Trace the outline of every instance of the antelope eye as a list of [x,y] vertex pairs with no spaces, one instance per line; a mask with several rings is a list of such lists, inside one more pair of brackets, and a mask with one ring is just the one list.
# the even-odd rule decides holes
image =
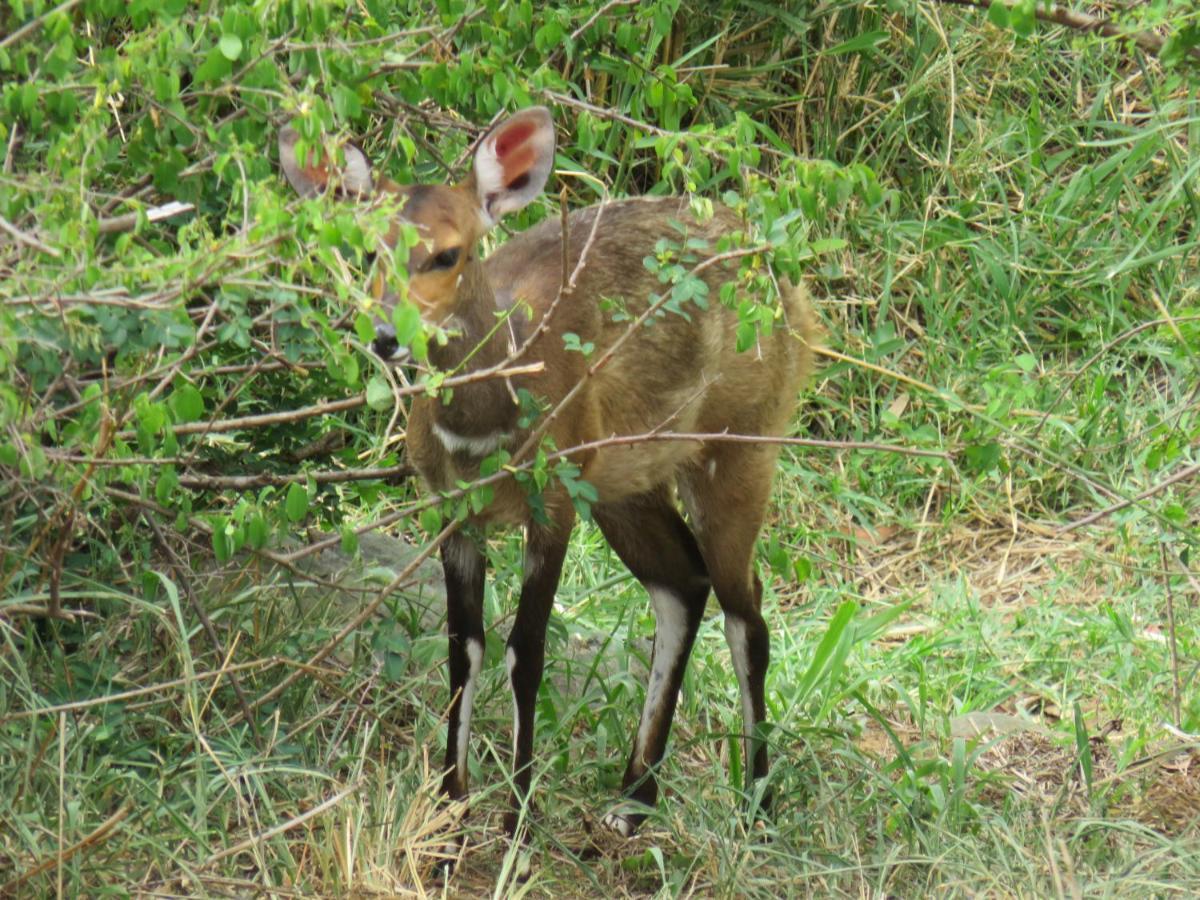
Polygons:
[[460,248],[452,247],[441,251],[432,257],[428,265],[429,270],[446,269],[454,267],[458,261],[460,253]]

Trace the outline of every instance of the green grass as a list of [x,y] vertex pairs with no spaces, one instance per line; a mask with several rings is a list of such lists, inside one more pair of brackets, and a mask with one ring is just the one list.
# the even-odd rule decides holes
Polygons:
[[[945,459],[869,450],[785,449],[759,557],[773,637],[769,694],[775,811],[749,823],[739,777],[737,687],[715,608],[700,630],[661,778],[664,796],[639,837],[619,843],[598,826],[616,796],[640,706],[654,620],[644,596],[590,525],[577,530],[550,633],[526,848],[502,840],[511,719],[502,650],[521,576],[517,535],[492,541],[488,648],[474,729],[471,816],[436,804],[447,692],[436,591],[404,590],[317,666],[308,661],[401,566],[372,557],[368,592],[299,585],[253,553],[216,563],[209,537],[192,526],[158,541],[140,518],[97,488],[64,561],[63,598],[77,619],[53,622],[21,612],[48,599],[35,535],[84,471],[13,475],[14,494],[0,503],[6,594],[0,601],[0,893],[18,896],[653,896],[1190,896],[1200,892],[1200,724],[1196,477],[1163,483],[1197,462],[1200,364],[1200,161],[1196,74],[1044,26],[1028,41],[985,24],[985,14],[922,3],[898,12],[839,1],[765,26],[757,4],[713,3],[667,27],[668,57],[682,69],[720,60],[685,126],[749,114],[792,149],[763,156],[764,177],[782,193],[788,154],[872,167],[886,195],[878,205],[854,197],[803,223],[803,239],[845,239],[806,269],[833,350],[803,401],[796,434],[945,452]],[[621,194],[681,179],[620,125],[563,150]],[[670,109],[654,109],[617,50],[595,42],[589,102],[664,128]],[[269,374],[236,389],[239,413],[287,408],[347,380],[322,372],[307,381]],[[339,507],[353,525],[367,524],[412,498],[408,488],[345,485],[313,496],[313,517]],[[341,464],[378,450],[388,412],[345,418],[352,446]],[[8,256],[15,294],[75,276]],[[205,445],[225,470],[268,455],[259,441]],[[468,848],[446,885],[434,872],[447,835],[463,831]],[[196,231],[171,252],[231,251],[233,237]],[[28,432],[56,447],[43,418],[4,415],[6,435]],[[487,68],[488,13],[464,31],[465,46]],[[487,117],[431,77],[437,108]],[[248,163],[262,191],[283,193],[265,159]],[[595,129],[603,120],[562,107],[559,125]],[[120,475],[153,498],[153,479],[132,464]],[[585,84],[574,56],[554,63],[568,85]],[[233,502],[196,493],[196,511],[231,511]],[[79,178],[56,171],[48,211]],[[528,48],[510,65],[536,67],[554,50]],[[0,184],[32,193],[36,178],[19,169]],[[215,649],[191,601],[205,608],[221,640]],[[465,136],[448,128],[443,160],[463,149]],[[1123,501],[1130,503],[1073,531],[1065,526]],[[314,435],[283,430],[272,438],[293,448]],[[420,546],[427,537],[409,520],[396,533]],[[274,701],[257,702],[291,674],[301,676]],[[240,225],[241,184],[205,212],[228,200]],[[9,385],[36,394],[15,369],[4,369]],[[869,50],[834,50],[874,32]],[[328,288],[333,267],[302,273]],[[279,301],[298,333],[301,309]],[[48,391],[48,409],[70,400]]]

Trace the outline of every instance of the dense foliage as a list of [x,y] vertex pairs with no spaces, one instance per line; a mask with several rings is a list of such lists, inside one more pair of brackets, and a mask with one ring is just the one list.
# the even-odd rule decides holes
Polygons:
[[[1200,698],[1190,685],[1197,645],[1192,619],[1170,622],[1171,657],[1141,660],[1146,625],[1173,591],[1193,591],[1200,380],[1200,116],[1196,115],[1200,13],[1175,0],[1093,11],[1126,37],[1098,35],[1037,21],[1044,4],[993,2],[988,10],[891,0],[777,6],[727,0],[542,4],[472,0],[218,3],[12,0],[0,8],[0,892],[46,888],[41,863],[119,813],[129,831],[151,837],[102,842],[98,868],[71,863],[77,896],[129,878],[164,886],[175,879],[244,876],[257,885],[288,881],[335,892],[361,884],[350,851],[282,842],[220,856],[248,834],[313,808],[326,795],[326,777],[362,786],[365,762],[339,732],[322,745],[308,730],[328,702],[356,728],[355,673],[371,666],[369,655],[283,685],[350,617],[334,609],[309,618],[301,629],[259,591],[291,594],[274,585],[310,529],[339,532],[342,551],[353,554],[360,534],[383,519],[416,543],[482,497],[468,489],[440,504],[423,503],[403,475],[403,390],[366,347],[366,275],[382,221],[328,197],[298,200],[280,178],[274,137],[290,121],[309,144],[352,138],[399,181],[461,178],[470,148],[488,122],[531,103],[553,107],[561,139],[554,193],[514,220],[513,227],[610,195],[672,192],[722,199],[743,211],[767,252],[746,261],[748,277],[807,277],[830,337],[828,359],[799,433],[835,442],[835,453],[792,453],[781,488],[781,526],[763,548],[782,607],[795,606],[799,589],[826,591],[782,641],[799,658],[779,676],[779,706],[771,712],[788,735],[811,720],[811,742],[832,741],[852,708],[878,722],[899,747],[893,718],[903,716],[918,733],[950,731],[927,723],[929,702],[943,715],[991,708],[1028,688],[999,678],[959,692],[934,633],[873,669],[864,645],[912,609],[935,616],[940,588],[925,596],[905,577],[879,595],[854,570],[858,546],[901,531],[1048,533],[1097,510],[1097,557],[1061,577],[1117,566],[1087,625],[1062,623],[1062,660],[1086,660],[1111,638],[1102,701],[1052,661],[1028,678],[1068,710],[1070,739],[1090,768],[1086,698],[1116,706],[1113,696],[1146,690],[1130,741],[1114,752],[1121,766],[1148,751],[1169,719],[1182,735],[1200,732]],[[364,626],[371,650],[385,661],[369,739],[397,756],[371,775],[420,784],[420,744],[437,745],[440,646],[412,617]],[[871,847],[927,845],[926,822],[982,830],[985,785],[971,795],[961,745],[910,758],[902,748],[883,799],[838,809],[869,821]],[[75,715],[68,767],[81,782],[58,792],[65,714],[33,714],[49,707],[185,679],[169,713],[101,702],[94,715]],[[689,861],[634,857],[630,870],[653,889],[691,885],[704,845],[677,845]],[[418,808],[392,796],[370,810],[388,823],[367,842],[385,860]],[[853,843],[829,830],[828,853],[806,846],[795,857],[826,864],[830,884],[888,884],[867,868],[857,883],[834,873]],[[572,728],[597,733],[595,721],[573,723],[575,700],[547,700],[547,717],[562,717],[558,771],[572,754]],[[598,722],[624,735],[636,705],[633,684],[612,693]],[[224,662],[246,663],[242,682],[191,678]],[[743,329],[770,327],[771,307],[739,308]],[[272,777],[247,774],[242,797],[226,775],[231,767],[257,765]],[[752,888],[722,859],[719,892]],[[621,630],[645,623],[640,599],[616,615]],[[804,783],[825,761],[806,759],[781,777]],[[823,818],[800,799],[794,833]],[[1105,872],[1095,845],[1072,849]],[[404,336],[417,348],[429,338],[413,323]],[[955,573],[955,552],[927,564]],[[172,833],[184,847],[159,846],[155,831]],[[1028,884],[1048,884],[1043,866],[1031,866]],[[854,646],[862,674],[847,672]]]

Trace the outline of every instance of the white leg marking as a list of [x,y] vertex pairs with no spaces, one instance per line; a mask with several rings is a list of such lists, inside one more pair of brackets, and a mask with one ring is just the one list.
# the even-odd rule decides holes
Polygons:
[[469,661],[469,669],[466,683],[463,688],[460,706],[456,749],[457,747],[456,765],[461,784],[465,776],[467,764],[470,729],[473,707],[484,650],[483,644],[475,639],[466,639],[466,651]]
[[635,825],[633,819],[629,816],[615,810],[608,813],[603,817],[602,822],[603,826],[617,833],[622,837],[627,838],[631,837],[635,831]]
[[446,541],[444,545],[446,560],[463,581],[469,581],[478,574],[483,562],[483,556],[470,538],[460,534],[452,534]]
[[543,556],[537,552],[532,550],[526,545],[524,556],[523,571],[523,584],[527,584],[538,575],[544,562]]
[[726,615],[725,620],[725,632],[740,690],[743,716],[743,754],[747,771],[751,770],[754,761],[750,758],[751,748],[751,739],[755,726],[754,712],[749,680],[749,656],[745,622],[738,618]]
[[635,744],[635,753],[646,766],[644,755],[652,721],[667,699],[668,679],[675,662],[682,650],[687,630],[687,610],[677,594],[665,588],[649,586],[648,590],[655,611],[656,625],[652,666],[642,715]]
[[514,674],[517,663],[517,656],[515,651],[510,645],[506,652],[506,665],[511,689],[513,693],[513,721],[514,725],[512,738],[514,755],[515,757],[519,734],[520,722],[519,709],[517,703],[515,685],[513,679]]

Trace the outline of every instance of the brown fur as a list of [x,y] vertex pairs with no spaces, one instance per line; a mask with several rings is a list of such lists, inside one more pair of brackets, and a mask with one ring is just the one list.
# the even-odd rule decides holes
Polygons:
[[[628,798],[648,806],[658,797],[653,768],[663,755],[688,656],[711,589],[720,601],[741,690],[749,776],[767,775],[767,748],[757,733],[766,717],[765,686],[770,643],[751,555],[766,509],[779,445],[721,441],[637,441],[636,437],[662,431],[773,437],[784,434],[801,384],[811,368],[817,329],[803,288],[783,283],[777,326],[746,353],[735,350],[738,315],[719,301],[720,287],[737,277],[737,259],[698,268],[715,253],[718,239],[742,228],[734,213],[722,207],[702,221],[682,198],[635,198],[577,210],[569,216],[567,266],[575,285],[562,295],[562,224],[554,218],[516,236],[482,262],[475,247],[495,218],[526,204],[542,189],[553,160],[553,124],[548,110],[533,107],[497,125],[480,143],[472,175],[459,186],[376,183],[361,152],[347,147],[347,173],[340,180],[358,192],[400,198],[403,217],[424,239],[410,254],[407,290],[427,322],[445,327],[451,338],[430,350],[430,361],[441,371],[477,370],[503,363],[530,335],[535,337],[520,363],[542,362],[543,372],[458,386],[449,401],[423,396],[413,400],[406,441],[410,459],[431,487],[441,491],[478,477],[482,458],[501,445],[514,453],[531,434],[519,427],[515,391],[526,389],[552,410],[547,434],[561,451],[619,437],[629,443],[576,450],[572,456],[599,496],[591,511],[609,543],[651,595],[658,620],[652,678],[623,784]],[[524,488],[510,478],[495,485],[494,502],[473,517],[473,524],[525,525],[527,567],[506,653],[516,710],[514,800],[517,805],[530,789],[535,700],[542,675],[546,627],[575,514],[565,489],[552,479],[543,498],[549,522],[534,519]],[[484,556],[477,542],[456,533],[441,547],[446,582],[451,694],[443,789],[452,797],[465,797],[470,704],[483,650]],[[682,314],[664,309],[630,333],[631,321],[647,310],[654,294],[669,290],[642,262],[663,238],[672,243],[700,242],[680,264],[698,270],[708,286],[706,310],[690,301]],[[326,161],[307,166],[296,160],[294,131],[280,133],[281,165],[302,195],[327,188],[330,175]],[[637,810],[608,817],[627,835],[645,815]],[[385,307],[396,301],[383,271],[373,288]],[[567,333],[595,346],[589,357],[565,347]]]
[[[578,394],[550,430],[557,446],[562,449],[611,437],[636,436],[659,430],[780,436],[786,429],[799,388],[811,368],[815,323],[803,289],[784,284],[782,322],[754,348],[739,354],[734,347],[737,313],[718,302],[719,285],[731,275],[736,261],[703,272],[710,289],[707,313],[689,305],[690,321],[672,312],[636,332]],[[573,292],[556,308],[550,328],[523,361],[544,361],[545,373],[512,379],[515,389],[523,386],[555,407],[647,305],[651,293],[667,290],[642,263],[662,236],[683,241],[671,222],[689,222],[688,237],[705,237],[714,248],[718,237],[739,226],[733,214],[720,206],[710,222],[695,222],[684,199],[629,199],[573,212],[569,218],[569,274],[574,271],[598,214],[602,219]],[[450,312],[484,309],[480,330],[496,324],[493,311],[518,304],[522,336],[539,324],[557,295],[561,282],[561,225],[550,219],[504,243],[485,263],[470,262],[454,302],[438,305]],[[436,421],[450,421],[454,432],[466,435],[488,433],[515,421],[515,408],[507,422],[497,421],[496,406],[513,405],[504,385],[485,383],[456,390],[451,408],[432,398],[416,400],[409,418],[408,447],[414,463],[435,488],[444,489],[477,476],[479,462],[463,454],[448,455],[431,429]],[[709,444],[657,441],[603,449],[583,455],[583,477],[595,486],[602,502],[615,501],[669,481],[682,466],[705,467],[712,457]],[[497,490],[496,502],[478,519],[517,524],[529,515],[521,487],[511,482]],[[484,366],[504,359],[506,350],[504,330],[472,362]],[[562,335],[571,331],[597,347],[589,359],[564,347]],[[622,321],[601,308],[603,299],[617,301],[626,313]],[[515,430],[508,447],[518,447],[526,435]],[[446,362],[454,363],[455,347],[443,353]],[[770,474],[774,453],[761,460]],[[504,286],[499,299],[492,294],[492,285]],[[461,341],[473,347],[474,333]]]

